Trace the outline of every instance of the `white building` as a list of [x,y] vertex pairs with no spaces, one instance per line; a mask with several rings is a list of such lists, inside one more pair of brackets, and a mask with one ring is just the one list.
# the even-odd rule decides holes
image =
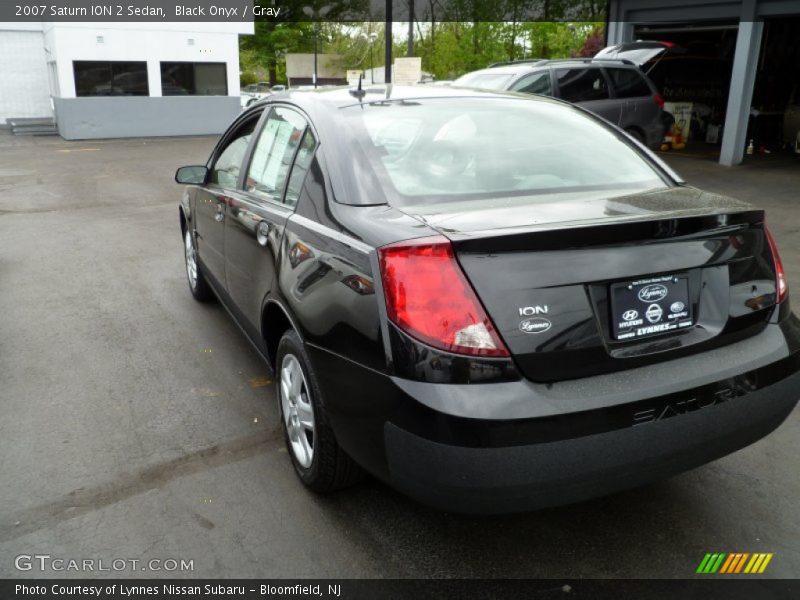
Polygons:
[[208,134],[222,132],[239,110],[239,34],[253,34],[253,24],[244,22],[130,23],[0,23],[0,126],[10,118],[55,117],[59,132],[66,139]]

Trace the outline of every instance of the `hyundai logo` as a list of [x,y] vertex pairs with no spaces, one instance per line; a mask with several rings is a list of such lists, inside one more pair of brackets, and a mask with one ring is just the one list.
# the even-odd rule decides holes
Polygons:
[[536,334],[544,332],[550,329],[552,324],[549,320],[542,317],[533,317],[535,318],[526,319],[520,322],[519,328],[522,332],[530,334]]
[[623,313],[622,317],[624,321],[631,321],[637,319],[639,315],[638,311],[634,310],[628,310]]
[[657,323],[661,318],[663,314],[662,308],[657,304],[651,304],[647,309],[645,315],[647,319],[651,323]]
[[656,284],[652,284],[646,286],[639,290],[638,297],[642,302],[656,302],[661,300],[668,295],[668,290],[664,285]]

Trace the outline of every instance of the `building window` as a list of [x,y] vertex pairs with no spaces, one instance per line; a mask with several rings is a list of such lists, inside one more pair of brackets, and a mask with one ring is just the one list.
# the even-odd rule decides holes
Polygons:
[[163,96],[190,95],[215,95],[228,96],[226,63],[161,62],[160,65]]
[[73,65],[76,93],[77,97],[98,96],[149,96],[147,68],[146,62],[98,61],[73,61]]

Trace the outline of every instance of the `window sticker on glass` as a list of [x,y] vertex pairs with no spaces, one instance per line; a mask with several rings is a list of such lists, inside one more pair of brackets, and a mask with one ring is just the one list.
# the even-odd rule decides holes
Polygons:
[[253,155],[247,177],[246,186],[247,191],[265,194],[275,201],[279,201],[287,178],[290,164],[306,126],[305,120],[295,112],[284,108],[277,108],[269,117],[260,136]]
[[285,121],[275,122],[269,124],[276,123],[275,140],[262,177],[262,183],[272,190],[277,190],[279,177],[282,171],[282,160],[288,149],[294,128],[292,124]]

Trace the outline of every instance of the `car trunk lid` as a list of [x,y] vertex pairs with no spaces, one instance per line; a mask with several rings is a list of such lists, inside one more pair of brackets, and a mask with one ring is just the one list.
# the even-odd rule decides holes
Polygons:
[[649,72],[658,60],[668,55],[681,54],[686,53],[685,49],[673,43],[665,41],[634,41],[607,47],[601,50],[595,55],[594,59],[599,60],[626,60],[642,68],[647,64],[653,62],[652,66],[644,71]]
[[511,199],[478,207],[469,202],[404,207],[402,211],[412,214],[450,239],[463,269],[522,373],[533,381],[547,382],[617,371],[691,353],[751,336],[764,328],[775,299],[775,273],[763,227],[763,212],[731,199],[681,186],[619,196],[590,192]]

